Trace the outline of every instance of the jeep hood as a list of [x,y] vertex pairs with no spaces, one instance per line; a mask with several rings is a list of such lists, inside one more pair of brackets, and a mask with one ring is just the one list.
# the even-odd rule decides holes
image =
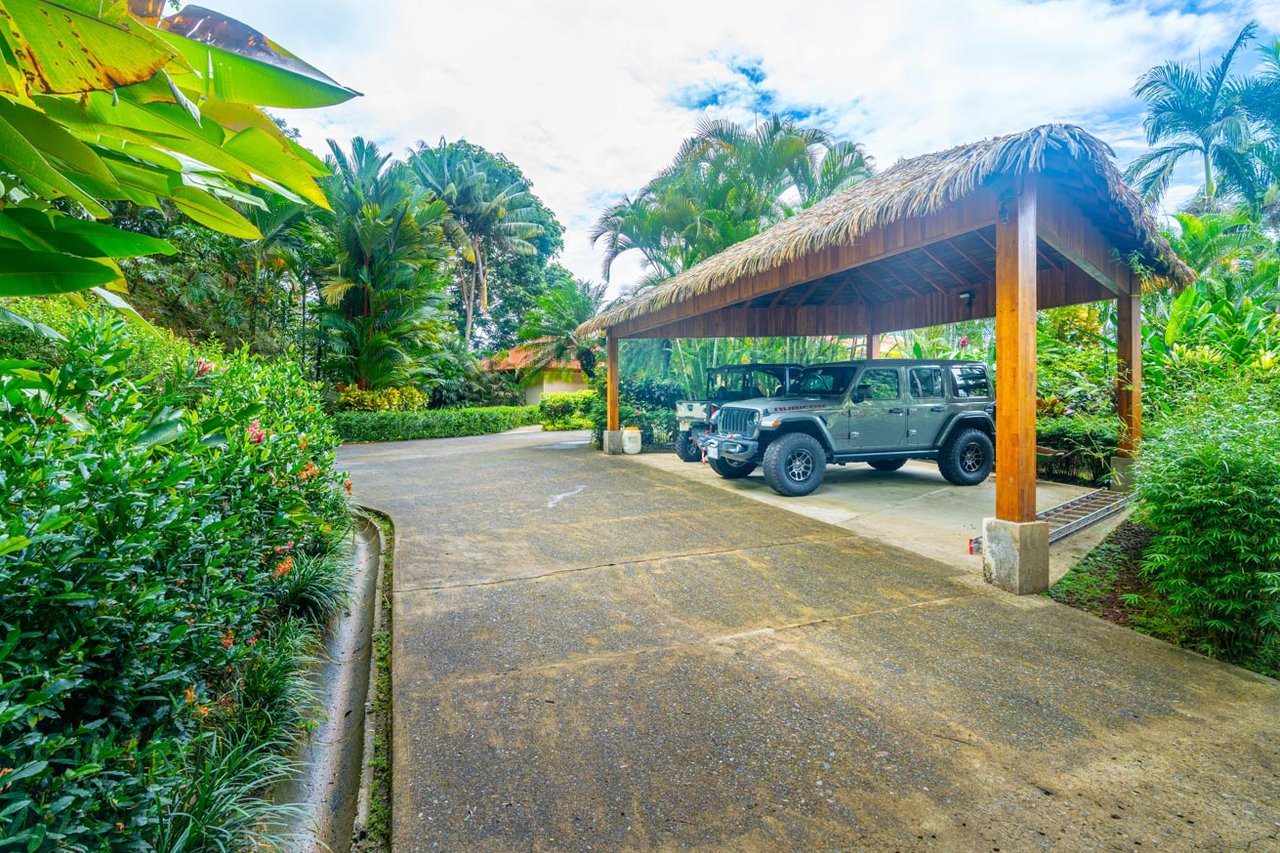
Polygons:
[[832,404],[831,400],[815,395],[788,395],[784,396],[756,398],[724,404],[720,408],[732,407],[758,410],[762,415],[785,412],[800,411],[811,409],[830,408]]

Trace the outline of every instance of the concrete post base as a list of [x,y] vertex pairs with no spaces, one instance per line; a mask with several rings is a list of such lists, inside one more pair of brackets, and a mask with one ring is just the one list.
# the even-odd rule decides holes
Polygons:
[[1115,491],[1128,491],[1134,486],[1134,473],[1133,468],[1135,461],[1132,457],[1116,456],[1111,456],[1110,461],[1112,476],[1109,488]]
[[624,453],[623,440],[623,430],[605,430],[602,435],[603,452],[608,455],[620,455]]
[[1042,521],[1018,523],[988,517],[983,524],[983,547],[984,577],[986,581],[1004,590],[1019,595],[1034,594],[1046,590],[1049,585],[1049,524]]

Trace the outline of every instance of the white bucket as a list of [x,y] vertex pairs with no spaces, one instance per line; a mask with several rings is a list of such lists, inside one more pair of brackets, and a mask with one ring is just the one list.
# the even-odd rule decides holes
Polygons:
[[625,454],[634,455],[641,453],[642,443],[642,435],[640,429],[633,427],[629,427],[623,430],[623,448]]

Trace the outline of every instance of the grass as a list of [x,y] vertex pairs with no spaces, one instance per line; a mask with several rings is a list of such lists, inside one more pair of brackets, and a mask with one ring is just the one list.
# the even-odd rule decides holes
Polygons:
[[381,531],[383,546],[383,564],[381,580],[381,611],[379,615],[380,629],[375,632],[372,664],[374,668],[374,693],[372,714],[365,724],[373,727],[373,755],[371,759],[370,807],[365,837],[352,847],[364,853],[390,851],[391,792],[392,772],[390,756],[391,690],[391,654],[392,628],[391,595],[393,571],[393,544],[394,530],[389,517],[370,512]]
[[1151,540],[1152,531],[1129,520],[1121,525],[1044,594],[1054,600],[1115,623],[1175,644],[1180,644],[1182,633],[1178,619],[1171,614],[1167,603],[1152,591],[1142,573],[1142,557]]

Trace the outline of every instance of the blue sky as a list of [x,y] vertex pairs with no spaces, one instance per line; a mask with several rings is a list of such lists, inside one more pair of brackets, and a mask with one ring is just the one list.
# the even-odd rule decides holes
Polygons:
[[[401,152],[416,141],[463,137],[507,155],[526,172],[538,193],[568,228],[562,261],[579,276],[600,280],[600,254],[587,242],[587,230],[605,203],[638,187],[665,164],[704,113],[749,122],[766,111],[788,112],[866,146],[880,168],[909,156],[1057,120],[1079,124],[1113,145],[1122,164],[1142,150],[1141,109],[1129,94],[1133,81],[1148,67],[1168,59],[1213,62],[1248,20],[1258,20],[1268,35],[1280,35],[1280,0],[1201,2],[1082,0],[941,0],[926,2],[812,2],[785,5],[774,0],[613,2],[609,0],[472,0],[466,3],[423,3],[418,0],[219,0],[209,4],[252,25],[365,97],[332,109],[288,113],[307,144],[318,151],[327,139],[363,135]],[[638,264],[625,258],[613,268],[615,289],[639,277]],[[1170,194],[1174,204],[1193,192],[1194,170]]]

